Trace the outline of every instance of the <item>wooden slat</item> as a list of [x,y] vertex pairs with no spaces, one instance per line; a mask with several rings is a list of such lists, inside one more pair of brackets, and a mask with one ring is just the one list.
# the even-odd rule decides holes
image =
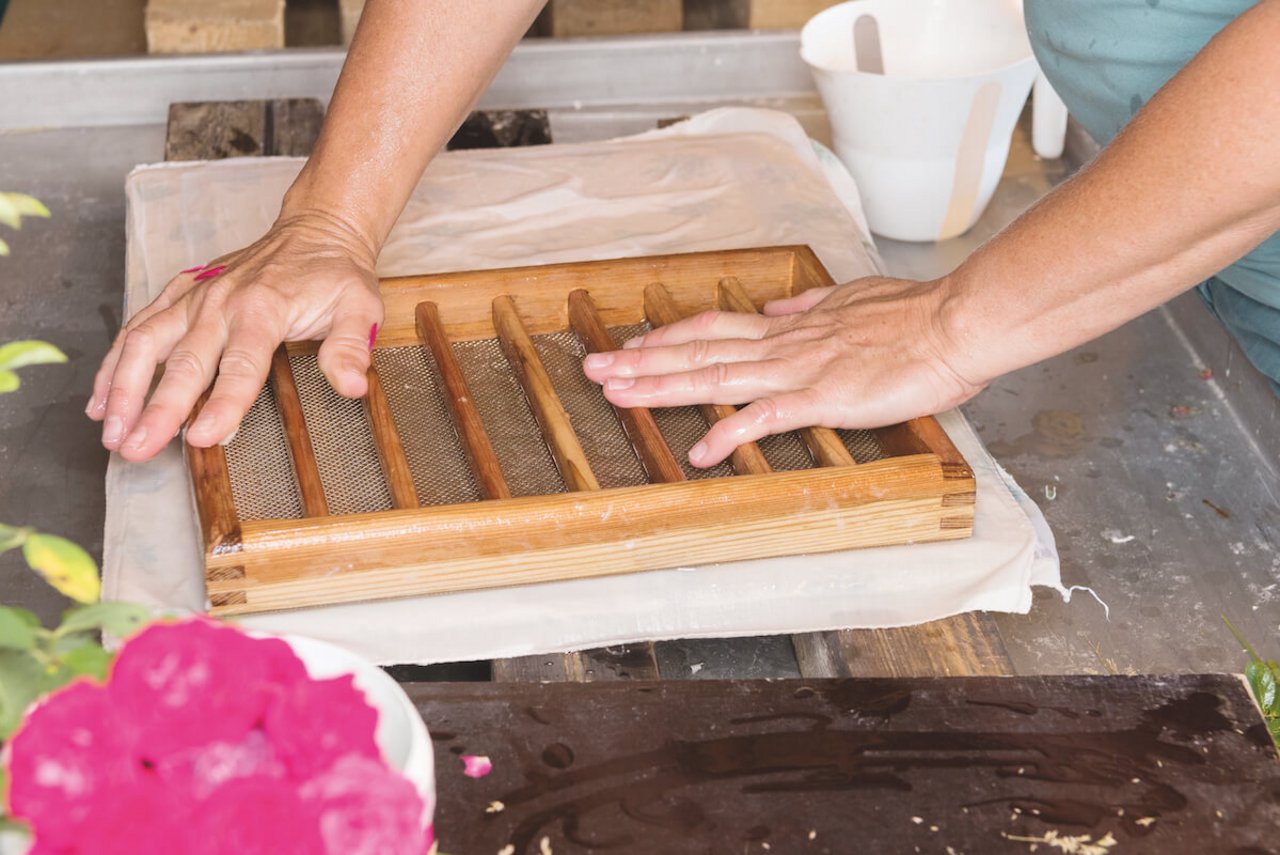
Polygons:
[[456,427],[469,464],[483,495],[488,499],[506,499],[511,497],[511,493],[463,373],[447,336],[436,303],[425,302],[418,305],[416,312],[418,336],[430,349],[439,373],[444,393],[444,400]]
[[523,389],[567,487],[572,491],[594,491],[600,488],[565,410],[510,297],[503,295],[494,300],[492,308],[494,325],[504,352]]
[[[191,472],[205,548],[210,558],[236,553],[240,547],[240,522],[233,500],[227,463],[224,448],[217,444],[203,449],[184,444],[189,468]],[[188,419],[187,427],[195,422],[211,394],[210,388],[203,393]]]
[[[644,303],[646,315],[652,326],[664,326],[675,323],[682,319],[682,315],[670,293],[662,283],[655,282],[646,287],[644,294]],[[755,441],[738,446],[730,457],[731,464],[738,475],[765,474],[774,471]],[[725,404],[703,404],[699,408],[709,426],[737,413],[736,407]]]
[[[650,481],[656,483],[671,483],[685,480],[684,472],[668,446],[651,413],[647,408],[630,408],[614,407],[624,430],[636,451]],[[588,292],[580,289],[570,293],[568,300],[569,320],[588,353],[610,352],[617,349],[616,343],[600,316]]]
[[376,367],[372,363],[367,371],[368,391],[363,400],[364,410],[369,422],[384,476],[390,490],[394,507],[398,509],[416,508],[420,506],[408,461],[405,455],[399,433]]
[[[798,432],[819,466],[833,466],[856,465],[856,460],[835,431],[823,427],[811,426],[802,429]],[[756,314],[758,310],[736,276],[720,279],[717,290],[717,300],[721,310]]]
[[492,673],[494,682],[599,682],[625,680],[655,680],[661,678],[652,641],[563,654],[534,655],[494,660]]
[[274,352],[270,373],[270,379],[286,437],[305,517],[327,516],[329,512],[321,478],[287,350],[282,345]]

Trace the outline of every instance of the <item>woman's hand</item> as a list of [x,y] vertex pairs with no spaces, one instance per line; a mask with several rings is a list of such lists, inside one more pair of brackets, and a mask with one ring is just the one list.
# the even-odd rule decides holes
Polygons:
[[710,311],[628,341],[623,351],[590,355],[583,363],[587,376],[603,385],[605,397],[622,407],[661,407],[703,403],[746,404],[736,415],[718,422],[690,452],[690,462],[703,468],[721,462],[739,445],[769,435],[808,426],[872,429],[956,406],[981,390],[987,381],[964,376],[958,368],[960,351],[946,322],[948,287],[945,280],[927,283],[872,277],[766,304],[763,315]]
[[[175,436],[205,389],[217,378],[210,397],[186,438],[194,446],[207,447],[223,441],[234,432],[266,382],[274,350],[283,341],[324,339],[318,355],[319,366],[336,391],[349,398],[365,395],[372,338],[384,315],[374,270],[377,249],[350,226],[329,215],[309,213],[281,219],[255,244],[174,277],[156,300],[136,314],[123,328],[98,371],[86,413],[103,424],[102,444],[131,461],[149,460]],[[149,401],[145,401],[157,366],[164,364],[164,374]]]

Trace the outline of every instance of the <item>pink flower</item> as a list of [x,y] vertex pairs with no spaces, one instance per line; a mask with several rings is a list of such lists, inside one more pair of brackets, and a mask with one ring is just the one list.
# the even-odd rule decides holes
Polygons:
[[381,757],[374,738],[378,715],[356,688],[351,674],[328,680],[299,682],[286,687],[267,712],[264,721],[265,733],[294,778],[305,779],[328,769],[339,758],[353,753],[375,760]]
[[146,734],[146,746],[152,761],[160,761],[170,754],[190,747],[197,734],[200,741],[238,742],[260,723],[275,695],[294,683],[307,679],[305,667],[284,641],[253,638],[229,626],[200,618],[176,623],[154,624],[130,640],[123,648],[113,668],[108,686],[113,703]]
[[143,771],[136,758],[136,728],[111,704],[105,688],[80,680],[55,693],[34,708],[11,741],[9,806],[11,813],[32,823],[41,844],[68,845],[79,837],[82,826],[103,793],[131,787]]
[[327,852],[348,855],[423,855],[431,843],[420,825],[424,806],[416,790],[405,778],[391,771],[383,762],[351,753],[340,759],[326,772],[314,778],[302,787],[301,793],[309,808],[319,811],[321,828]]
[[313,681],[289,645],[277,639],[255,639],[231,627],[198,619],[152,626],[125,644],[105,687],[80,680],[53,694],[31,711],[9,746],[10,813],[31,823],[35,836],[32,855],[211,855],[234,852],[238,855],[361,855],[422,855],[431,837],[420,828],[426,808],[410,781],[388,767],[374,740],[378,716],[349,676]]
[[460,758],[464,765],[464,775],[469,777],[478,779],[486,776],[492,771],[492,764],[488,756],[466,755]]

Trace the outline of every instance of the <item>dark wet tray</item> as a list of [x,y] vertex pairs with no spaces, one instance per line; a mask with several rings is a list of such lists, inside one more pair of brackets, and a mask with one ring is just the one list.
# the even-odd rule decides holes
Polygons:
[[[1261,719],[1238,676],[1190,675],[1169,677],[1058,677],[559,684],[407,684],[433,735],[440,797],[436,823],[442,851],[453,853],[550,852],[898,852],[977,853],[1027,852],[1035,838],[1088,838],[1110,855],[1138,852],[1271,852],[1280,826],[1280,768]],[[494,771],[480,780],[463,777],[459,754],[488,755]],[[1035,851],[1062,851],[1042,841]]]

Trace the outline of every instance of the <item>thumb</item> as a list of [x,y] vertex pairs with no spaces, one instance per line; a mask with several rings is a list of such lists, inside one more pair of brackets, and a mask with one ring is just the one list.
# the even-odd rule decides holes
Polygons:
[[368,299],[349,300],[342,303],[337,310],[331,327],[318,352],[318,366],[336,392],[348,398],[360,398],[368,392],[367,373],[371,360],[371,352],[377,329],[383,320],[383,308],[380,299],[370,294]]

